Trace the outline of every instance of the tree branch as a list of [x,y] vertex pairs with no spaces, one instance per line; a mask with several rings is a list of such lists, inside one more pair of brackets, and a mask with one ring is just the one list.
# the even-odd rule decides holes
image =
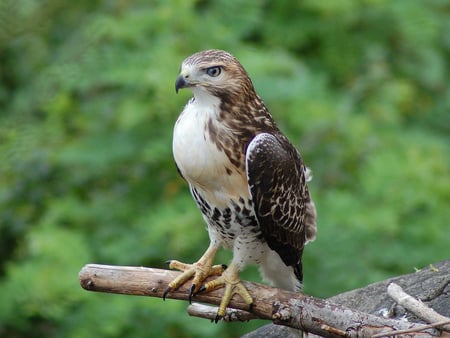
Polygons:
[[407,294],[400,286],[395,283],[390,283],[387,289],[388,295],[398,304],[402,306],[407,310],[429,323],[444,323],[448,325],[443,325],[444,330],[450,331],[450,318],[441,315],[426,305],[422,302]]
[[[243,281],[243,283],[253,297],[254,303],[252,314],[261,319],[271,320],[276,324],[288,326],[326,337],[337,337],[341,336],[352,337],[369,337],[375,334],[396,330],[419,329],[421,324],[383,318],[360,312],[320,299],[259,284]],[[176,271],[137,267],[129,267],[88,264],[81,269],[79,276],[81,286],[86,290],[121,294],[146,296],[162,298],[168,283],[181,273]],[[195,296],[196,301],[216,305],[220,303],[222,290],[218,289],[204,294],[199,294]],[[186,283],[177,290],[170,292],[166,297],[175,299],[188,300],[189,289],[190,285]],[[247,311],[249,306],[239,298],[233,297],[229,305],[230,308]],[[414,332],[410,336],[421,337],[439,336],[439,330],[430,329],[424,332]]]
[[[445,320],[447,321],[438,322],[431,324],[425,325],[421,325],[421,327],[419,328],[409,329],[403,330],[399,330],[377,334],[374,335],[370,338],[383,338],[390,337],[394,336],[395,337],[399,335],[400,334],[411,333],[425,330],[426,329],[434,327],[438,327],[446,325],[450,323],[450,320]],[[449,337],[449,335],[444,333],[440,335],[442,336],[440,337]]]
[[[217,315],[218,307],[206,305],[198,303],[193,303],[188,306],[187,311],[190,316],[193,316],[208,319],[214,321]],[[221,319],[227,322],[233,322],[240,321],[240,322],[252,320],[259,318],[257,316],[247,311],[230,308],[227,308],[224,317]]]

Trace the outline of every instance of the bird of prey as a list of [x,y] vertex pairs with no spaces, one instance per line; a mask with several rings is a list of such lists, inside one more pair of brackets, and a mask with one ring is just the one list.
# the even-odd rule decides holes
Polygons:
[[[239,294],[252,310],[253,298],[240,281],[239,273],[247,264],[258,264],[264,279],[277,287],[289,290],[300,290],[302,279],[302,254],[306,243],[316,238],[316,210],[307,186],[310,174],[299,153],[285,135],[280,131],[262,100],[256,93],[249,75],[237,59],[228,52],[220,50],[205,50],[194,54],[183,61],[180,72],[175,84],[175,89],[189,88],[193,94],[176,121],[173,137],[173,152],[178,171],[186,181],[207,225],[210,241],[209,247],[200,259],[191,265],[174,260],[168,261],[170,268],[181,270],[182,274],[168,285],[164,297],[191,278],[190,300],[194,294],[225,286],[224,294],[217,313],[216,322],[224,316],[227,305],[234,294]],[[232,250],[233,257],[229,266],[213,265],[214,256],[220,247]],[[210,275],[217,275],[216,279],[203,285],[203,281]]]

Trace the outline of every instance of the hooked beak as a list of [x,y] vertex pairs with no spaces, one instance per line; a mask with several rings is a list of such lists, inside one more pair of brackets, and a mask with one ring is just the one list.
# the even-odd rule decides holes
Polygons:
[[177,94],[179,90],[180,89],[185,88],[189,86],[189,84],[186,80],[186,75],[182,73],[178,76],[178,77],[175,83],[175,89]]

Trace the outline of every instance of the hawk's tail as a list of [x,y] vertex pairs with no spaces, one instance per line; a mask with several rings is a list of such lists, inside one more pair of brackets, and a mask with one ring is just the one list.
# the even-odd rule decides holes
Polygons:
[[263,279],[269,282],[274,286],[283,289],[291,291],[301,291],[302,287],[301,280],[302,282],[302,267],[301,262],[294,267],[288,266],[282,261],[280,257],[275,251],[268,249],[267,253],[264,260],[260,264],[260,271]]

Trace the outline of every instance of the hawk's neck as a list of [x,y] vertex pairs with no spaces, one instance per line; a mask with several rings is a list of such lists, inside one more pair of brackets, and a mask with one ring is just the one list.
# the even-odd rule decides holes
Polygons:
[[245,100],[240,97],[236,97],[232,98],[226,97],[221,98],[218,114],[209,118],[207,129],[210,138],[219,150],[225,152],[231,163],[237,168],[241,170],[245,170],[245,153],[248,145],[253,138],[258,134],[264,132],[273,133],[277,133],[278,130],[271,116],[262,101],[256,95]]

